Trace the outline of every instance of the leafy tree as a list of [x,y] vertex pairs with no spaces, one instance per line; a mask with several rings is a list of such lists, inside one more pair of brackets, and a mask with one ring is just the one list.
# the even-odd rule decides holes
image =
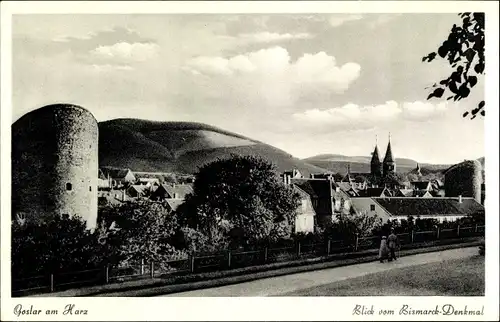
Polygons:
[[[433,91],[429,94],[428,99],[442,97],[446,88],[451,94],[447,99],[456,101],[468,97],[472,88],[477,84],[479,75],[483,75],[485,71],[485,58],[484,54],[485,38],[484,32],[485,26],[484,21],[485,17],[484,13],[467,13],[459,14],[462,19],[462,26],[453,25],[447,40],[443,42],[436,52],[431,52],[421,60],[425,62],[430,62],[439,57],[447,60],[454,70],[449,77],[440,81],[439,84],[432,84]],[[485,116],[485,102],[481,101],[471,112],[468,111],[463,114],[464,118],[470,114],[473,120],[478,114]]]
[[171,183],[175,183],[175,184],[179,183],[178,180],[178,179],[175,173],[171,173],[163,175],[162,182]]
[[111,206],[101,210],[100,217],[100,231],[101,235],[100,242],[105,245],[108,252],[108,256],[113,259],[114,263],[143,260],[148,261],[162,262],[184,256],[184,254],[172,246],[174,236],[179,226],[175,214],[168,214],[168,211],[162,204],[145,200],[125,203],[119,206]]
[[342,174],[337,172],[337,173],[334,174],[334,180],[335,182],[339,182],[344,178],[344,174],[343,176]]
[[229,158],[218,160],[203,166],[196,175],[192,194],[187,197],[185,202],[177,209],[182,220],[181,224],[198,230],[205,235],[212,241],[230,242],[234,246],[249,247],[257,242],[268,241],[286,236],[290,236],[300,198],[290,187],[284,186],[272,164],[258,157],[233,155]]
[[380,231],[382,226],[382,219],[377,216],[371,216],[366,211],[362,212],[357,212],[352,208],[348,214],[338,214],[337,219],[331,226],[326,229],[325,234],[333,239],[353,242],[356,234],[360,237],[372,236],[375,231]]
[[28,222],[21,224],[16,221],[12,221],[12,242],[11,255],[12,274],[14,278],[60,272],[87,269],[100,265],[102,261],[101,253],[97,252],[98,248],[96,236],[86,229],[86,223],[80,218],[66,215],[61,217],[57,216],[41,223]]

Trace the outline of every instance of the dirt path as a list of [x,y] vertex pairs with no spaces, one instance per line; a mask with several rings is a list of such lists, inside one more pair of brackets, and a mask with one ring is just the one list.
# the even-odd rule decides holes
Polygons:
[[242,296],[275,296],[313,287],[332,283],[373,273],[394,269],[453,259],[467,258],[478,254],[478,247],[470,247],[449,250],[438,252],[421,254],[402,257],[396,261],[385,263],[373,262],[308,272],[263,279],[254,281],[220,287],[163,295],[170,297],[219,297]]

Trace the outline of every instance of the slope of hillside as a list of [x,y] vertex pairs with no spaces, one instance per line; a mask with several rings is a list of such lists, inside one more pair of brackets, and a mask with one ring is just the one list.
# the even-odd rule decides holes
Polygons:
[[285,152],[276,148],[258,141],[204,124],[184,122],[159,122],[131,119],[117,119],[99,123],[99,162],[101,166],[127,167],[137,171],[177,172],[182,173],[195,173],[200,166],[214,160],[227,157],[232,154],[243,155],[257,155],[275,164],[279,171],[297,169],[307,176],[311,173],[320,173],[326,170],[310,164],[292,156]]
[[[304,159],[302,160],[306,162],[328,170],[337,173],[345,174],[347,171],[348,164],[350,166],[351,172],[359,172],[363,173],[370,172],[370,166],[371,156],[347,156],[335,154],[323,154]],[[405,173],[415,169],[417,161],[406,158],[396,158],[396,172]],[[423,172],[436,172],[448,168],[450,165],[420,163],[420,166]]]

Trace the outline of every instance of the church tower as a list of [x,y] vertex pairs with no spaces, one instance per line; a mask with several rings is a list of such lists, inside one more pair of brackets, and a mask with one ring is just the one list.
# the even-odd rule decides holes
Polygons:
[[383,168],[382,167],[382,163],[379,156],[378,147],[378,140],[376,140],[376,144],[374,150],[372,154],[371,163],[371,175],[375,177],[381,177],[382,175]]
[[421,169],[419,163],[417,163],[415,171],[418,176],[422,176]]
[[389,136],[389,141],[386,152],[383,162],[383,173],[384,177],[392,173],[393,175],[396,171],[396,165],[392,152],[390,138],[390,133]]

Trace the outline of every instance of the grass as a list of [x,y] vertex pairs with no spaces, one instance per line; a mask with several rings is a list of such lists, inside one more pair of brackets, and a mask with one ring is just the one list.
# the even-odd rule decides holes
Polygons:
[[285,296],[484,296],[485,282],[485,267],[484,256],[477,256],[469,258],[452,260],[390,270],[330,284],[285,294]]
[[[329,258],[309,258],[286,262],[278,262],[257,266],[239,268],[235,269],[176,276],[158,276],[153,279],[146,279],[136,280],[119,283],[113,283],[84,288],[78,288],[58,292],[38,294],[33,296],[54,297],[97,296],[101,295],[108,296],[152,296],[152,294],[166,294],[193,290],[203,288],[215,287],[251,281],[258,279],[323,269],[375,261],[378,256],[378,250],[366,250],[353,253],[331,255]],[[405,256],[465,247],[478,246],[477,238],[471,238],[466,240],[446,240],[431,242],[427,244],[415,244],[410,248],[400,252]]]

